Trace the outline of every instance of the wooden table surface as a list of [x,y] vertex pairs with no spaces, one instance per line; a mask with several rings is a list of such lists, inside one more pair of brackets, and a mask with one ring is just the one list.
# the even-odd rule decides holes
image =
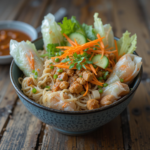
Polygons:
[[10,65],[0,65],[0,149],[3,150],[44,150],[150,150],[150,77],[150,23],[150,1],[146,0],[79,0],[10,0],[0,0],[0,20],[16,20],[23,21],[30,24],[36,28],[40,25],[43,18],[48,12],[54,13],[61,7],[66,8],[68,13],[67,16],[70,17],[74,14],[81,23],[93,24],[93,16],[94,12],[99,12],[99,15],[102,19],[103,23],[110,23],[112,26],[116,37],[121,37],[122,33],[126,30],[130,31],[132,34],[136,33],[138,37],[137,51],[140,56],[143,57],[143,63],[144,71],[141,83],[134,97],[125,111],[113,120],[92,133],[81,136],[70,136],[64,135],[56,131],[51,127],[43,123],[29,112],[18,98],[9,78],[9,69]]

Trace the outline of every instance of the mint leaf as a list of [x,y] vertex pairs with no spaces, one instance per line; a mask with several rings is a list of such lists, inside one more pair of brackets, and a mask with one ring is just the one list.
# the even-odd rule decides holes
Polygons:
[[66,33],[64,34],[68,35],[73,32],[75,32],[75,23],[72,22],[71,19],[67,19],[67,17],[64,17],[61,25],[61,23],[58,23],[60,26],[62,30],[61,29],[61,33]]

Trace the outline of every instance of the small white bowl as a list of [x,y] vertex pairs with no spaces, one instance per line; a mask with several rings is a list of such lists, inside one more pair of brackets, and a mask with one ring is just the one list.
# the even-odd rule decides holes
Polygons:
[[[30,25],[26,23],[18,21],[0,21],[0,30],[5,29],[11,29],[21,31],[25,33],[30,36],[31,40],[32,41],[36,39],[37,39],[38,35],[36,29]],[[9,64],[12,60],[13,59],[11,55],[7,55],[5,56],[0,56],[0,64]]]

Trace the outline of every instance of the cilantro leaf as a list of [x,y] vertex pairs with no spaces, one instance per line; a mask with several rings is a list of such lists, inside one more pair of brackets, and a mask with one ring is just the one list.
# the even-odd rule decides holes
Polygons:
[[75,63],[72,63],[69,67],[69,69],[72,69],[74,67]]
[[76,66],[77,70],[81,70],[82,66],[81,64],[77,64]]
[[66,33],[64,34],[68,35],[73,32],[75,32],[75,23],[72,22],[71,19],[67,19],[67,17],[64,17],[61,25],[61,23],[58,23],[60,26],[62,30],[61,29],[61,33]]

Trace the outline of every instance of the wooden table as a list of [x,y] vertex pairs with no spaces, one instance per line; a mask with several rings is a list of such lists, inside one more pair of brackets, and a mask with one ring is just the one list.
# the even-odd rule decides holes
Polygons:
[[132,34],[136,33],[138,37],[137,53],[143,58],[144,75],[143,76],[142,81],[134,97],[126,110],[119,116],[107,124],[101,127],[96,131],[87,135],[79,136],[70,136],[64,135],[56,131],[51,127],[43,123],[32,115],[25,107],[19,99],[9,79],[9,69],[10,65],[0,65],[0,150],[33,150],[37,149],[48,150],[132,150],[150,150],[150,82],[150,68],[150,12],[149,8],[150,4],[150,1],[146,0],[94,0],[44,0],[33,0],[35,1],[27,0],[0,0],[0,20],[17,20],[27,22],[36,28],[40,25],[44,15],[45,15],[49,12],[54,13],[61,7],[67,8],[69,18],[74,14],[81,23],[93,24],[93,13],[98,11],[104,23],[110,23],[113,27],[115,36],[120,37],[125,30],[129,30]]

